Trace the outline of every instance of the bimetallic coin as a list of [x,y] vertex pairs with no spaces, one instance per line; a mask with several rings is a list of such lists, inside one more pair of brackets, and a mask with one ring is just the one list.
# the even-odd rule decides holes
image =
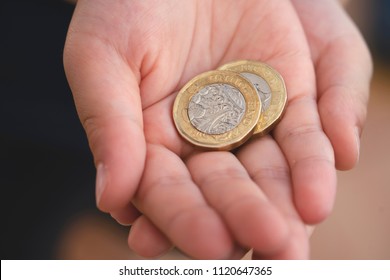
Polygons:
[[227,70],[236,72],[243,76],[251,82],[259,95],[263,106],[261,115],[255,129],[254,134],[259,135],[263,135],[267,133],[276,125],[283,115],[287,100],[287,93],[284,81],[280,74],[274,69],[267,64],[255,61],[245,60],[241,60],[226,64],[218,68],[220,70]]
[[229,71],[210,71],[197,76],[187,83],[180,91],[175,100],[173,108],[173,116],[175,125],[181,136],[191,143],[200,147],[218,150],[228,150],[236,148],[250,138],[259,119],[261,111],[261,102],[256,90],[250,82],[237,73]]

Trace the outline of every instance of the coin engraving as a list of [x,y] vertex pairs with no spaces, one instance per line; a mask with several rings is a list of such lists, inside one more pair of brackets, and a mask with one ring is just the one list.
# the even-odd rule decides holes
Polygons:
[[211,84],[202,89],[191,98],[188,109],[189,118],[192,125],[202,132],[209,134],[221,134],[229,131],[236,127],[241,122],[246,108],[245,104],[245,100],[243,96],[239,91],[239,90],[227,84]]

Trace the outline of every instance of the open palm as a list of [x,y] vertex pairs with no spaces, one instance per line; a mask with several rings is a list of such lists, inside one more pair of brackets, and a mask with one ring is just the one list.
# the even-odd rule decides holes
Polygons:
[[[316,82],[309,46],[298,18],[290,2],[258,0],[226,1],[102,1],[80,0],[70,27],[65,52],[65,66],[80,118],[86,130],[97,168],[97,198],[99,208],[110,213],[121,223],[133,223],[129,241],[131,247],[144,256],[154,256],[166,250],[172,243],[190,256],[197,258],[226,258],[239,257],[242,251],[252,247],[257,256],[269,258],[304,258],[308,256],[308,241],[304,223],[317,223],[327,216],[332,207],[336,180],[332,146],[323,131],[317,109]],[[250,59],[266,62],[278,70],[285,79],[288,95],[288,104],[284,118],[274,131],[274,135],[252,140],[234,154],[227,152],[200,152],[184,141],[175,130],[172,118],[172,105],[177,92],[193,76],[236,59]]]

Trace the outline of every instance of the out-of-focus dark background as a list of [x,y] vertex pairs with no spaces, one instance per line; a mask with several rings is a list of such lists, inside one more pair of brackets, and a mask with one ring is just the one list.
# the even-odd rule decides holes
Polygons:
[[[95,172],[85,136],[77,117],[72,98],[63,70],[62,55],[67,28],[74,8],[71,4],[58,0],[2,0],[0,6],[0,111],[1,127],[0,131],[1,163],[1,259],[134,259],[138,257],[127,248],[126,239],[128,228],[119,226],[96,209],[94,199],[94,180]],[[348,7],[349,12],[365,36],[373,53],[376,64],[366,130],[363,137],[360,164],[352,171],[339,173],[339,189],[335,209],[330,218],[316,229],[312,238],[312,257],[318,259],[390,259],[390,91],[390,0],[353,0]],[[162,258],[184,258],[177,252],[173,251]]]
[[1,148],[1,200],[2,214],[1,251],[2,259],[45,259],[56,258],[56,247],[62,232],[84,211],[95,211],[94,198],[94,168],[85,135],[78,119],[64,73],[62,61],[62,52],[68,25],[70,21],[74,7],[62,1],[38,0],[31,1],[5,0],[0,3],[0,27],[1,31],[0,56],[0,112],[1,126],[0,130]]

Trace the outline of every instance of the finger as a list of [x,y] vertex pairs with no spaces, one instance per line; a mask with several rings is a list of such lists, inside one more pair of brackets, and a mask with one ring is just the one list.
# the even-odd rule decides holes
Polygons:
[[[335,151],[336,163],[337,168],[343,170],[352,168],[359,159],[360,137],[366,117],[367,104],[369,93],[369,86],[372,73],[372,63],[369,52],[364,41],[356,28],[337,1],[318,1],[296,0],[295,4],[299,14],[304,12],[305,16],[301,18],[310,43],[316,68],[319,99],[319,110],[324,129],[330,140]],[[319,24],[318,18],[325,14],[328,16],[327,24]]]
[[119,224],[124,225],[129,225],[133,224],[136,219],[142,215],[134,205],[130,203],[125,207],[119,210],[111,212],[110,214]]
[[[157,258],[167,253],[172,248],[172,244],[158,228],[154,226],[152,222],[145,216],[140,216],[132,226],[130,232],[128,240],[129,247],[140,256],[148,258]],[[233,252],[229,258],[232,259],[240,259],[248,252],[238,246],[236,246]]]
[[202,259],[225,259],[230,257],[234,249],[234,243],[228,231],[223,222],[215,211],[209,207],[198,188],[193,182],[187,168],[179,157],[167,149],[156,145],[148,145],[148,151],[145,169],[140,187],[135,198],[135,204],[169,239],[174,244],[185,253],[192,257]]
[[64,54],[64,63],[67,75],[73,94],[78,113],[87,135],[97,169],[96,189],[97,203],[100,209],[108,212],[117,210],[127,205],[134,193],[141,177],[145,156],[145,143],[143,134],[142,113],[139,95],[139,87],[135,75],[114,49],[104,41],[88,35],[71,31],[68,36]]
[[283,154],[275,141],[271,137],[268,136],[252,141],[243,147],[239,152],[237,156],[254,182],[260,187],[271,203],[280,210],[289,229],[289,238],[282,250],[275,253],[267,254],[257,250],[254,250],[253,258],[270,259],[307,259],[309,256],[309,243],[308,236],[306,232],[306,227],[295,208],[292,191],[292,187],[290,177],[289,167]]
[[291,171],[296,206],[303,219],[308,223],[315,223],[319,222],[328,216],[333,206],[336,184],[336,174],[334,165],[333,152],[330,144],[321,127],[316,110],[315,100],[304,98],[290,102],[283,120],[279,125],[274,135],[288,160]]
[[294,198],[297,209],[303,219],[307,223],[317,223],[321,221],[329,215],[333,206],[336,186],[336,172],[334,164],[334,153],[328,138],[323,131],[317,109],[315,89],[314,74],[311,62],[308,57],[298,57],[293,57],[289,60],[279,61],[276,65],[276,69],[279,69],[285,80],[288,93],[288,103],[283,118],[274,131],[274,136],[282,150],[289,164],[294,192]]
[[134,252],[143,257],[148,258],[156,258],[168,252],[172,248],[172,244],[168,238],[164,236],[161,232],[148,218],[143,215],[137,218],[133,225],[131,226],[130,233],[128,238],[128,242],[129,246]]
[[204,196],[208,202],[219,214],[225,221],[238,243],[245,248],[254,248],[258,251],[266,253],[278,251],[283,246],[286,241],[288,232],[283,219],[277,209],[271,204],[260,190],[256,184],[252,181],[243,167],[234,155],[228,152],[207,152],[191,156],[188,160],[187,164],[195,183],[199,186]]
[[370,57],[367,49],[362,39],[354,28],[350,25],[346,16],[340,12],[334,14],[340,16],[340,22],[344,21],[340,26],[350,26],[350,35],[339,34],[340,38],[332,38],[325,51],[326,46],[322,46],[322,54],[318,59],[316,63],[316,71],[318,75],[319,109],[325,132],[329,136],[335,151],[337,168],[343,170],[351,169],[357,162],[359,158],[360,142],[360,138],[366,118],[367,106],[369,94],[369,90],[372,68]]

